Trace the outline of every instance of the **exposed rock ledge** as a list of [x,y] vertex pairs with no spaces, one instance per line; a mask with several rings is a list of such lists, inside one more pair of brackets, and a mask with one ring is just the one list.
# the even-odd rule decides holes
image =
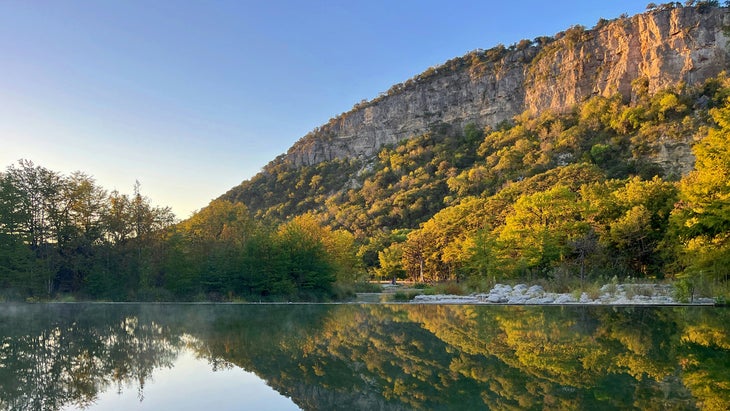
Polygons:
[[[674,289],[671,285],[641,284],[609,284],[601,287],[599,295],[593,298],[585,291],[578,297],[570,293],[555,293],[547,292],[539,285],[528,286],[524,284],[520,284],[513,287],[509,285],[497,284],[489,293],[473,294],[468,296],[448,295],[418,295],[412,301],[413,303],[428,304],[500,304],[523,305],[558,305],[573,304],[596,305],[677,305],[682,304],[673,297]],[[695,298],[692,303],[696,305],[714,305],[714,300],[710,298]]]
[[[633,17],[620,18],[588,30],[576,27],[547,42],[532,42],[529,47],[474,52],[423,73],[370,102],[363,103],[309,133],[292,146],[283,158],[295,167],[308,166],[335,159],[371,158],[385,145],[394,144],[444,124],[460,129],[470,123],[494,126],[527,110],[537,114],[547,110],[564,112],[593,95],[609,97],[619,92],[626,100],[638,98],[635,79],[644,79],[650,93],[680,84],[697,85],[727,69],[730,62],[729,38],[727,29],[730,25],[730,9],[723,7],[676,7],[671,9],[649,11]],[[664,161],[666,157],[687,156],[692,140],[688,137],[671,145],[651,147],[660,165],[670,168],[667,172],[688,172],[691,168]]]

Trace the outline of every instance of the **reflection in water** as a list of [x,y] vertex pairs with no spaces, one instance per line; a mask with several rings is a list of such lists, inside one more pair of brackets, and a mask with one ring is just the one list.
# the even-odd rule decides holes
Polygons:
[[[214,378],[228,372],[238,372],[238,391],[244,391],[247,376],[241,370],[250,371],[303,409],[685,409],[726,410],[730,405],[730,310],[694,307],[666,308],[450,306],[384,305],[155,305],[61,304],[0,307],[0,408],[11,410],[58,410],[65,406],[93,409],[121,397],[116,392],[132,393],[137,404],[153,405],[151,380],[162,381],[168,373],[181,377],[191,363],[199,368],[200,360],[212,387],[224,384]],[[153,407],[178,408],[185,404],[185,389],[169,403]],[[211,404],[221,392],[206,391]],[[225,397],[232,397],[237,388],[229,388]],[[245,406],[234,399],[226,404]]]
[[[144,390],[144,397],[141,401],[134,389],[126,389],[120,393],[112,390],[100,394],[93,406],[94,411],[109,411],[124,410],[151,411],[172,409],[180,411],[214,410],[218,411],[231,410],[283,411],[300,409],[289,399],[282,396],[268,386],[254,374],[246,372],[236,367],[225,368],[212,372],[208,362],[196,357],[192,351],[183,348],[174,363],[174,368],[157,370],[153,376],[153,380],[147,383]],[[69,406],[63,411],[84,410],[82,407]]]

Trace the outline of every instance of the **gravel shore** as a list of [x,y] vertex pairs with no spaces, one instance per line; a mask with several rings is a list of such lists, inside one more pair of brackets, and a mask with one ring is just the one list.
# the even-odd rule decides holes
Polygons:
[[[520,284],[513,286],[502,284],[498,284],[487,293],[474,294],[466,296],[452,295],[416,295],[411,302],[421,304],[497,304],[520,305],[564,305],[568,304],[583,305],[677,305],[684,304],[674,298],[674,288],[670,285],[648,284],[610,284],[602,286],[600,291],[590,295],[586,292],[579,293],[558,293],[546,292],[540,285],[532,285]],[[711,298],[696,298],[690,303],[696,305],[714,305],[715,301]]]

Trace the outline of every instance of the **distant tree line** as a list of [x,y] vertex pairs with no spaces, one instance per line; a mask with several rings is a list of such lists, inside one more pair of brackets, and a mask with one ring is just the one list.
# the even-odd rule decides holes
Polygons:
[[334,231],[322,226],[311,216],[301,216],[281,226],[268,227],[253,220],[243,204],[215,201],[188,220],[177,224],[169,208],[152,206],[149,199],[141,194],[138,182],[131,196],[114,191],[108,192],[96,184],[92,177],[79,172],[66,176],[23,159],[0,174],[0,299],[48,298],[63,295],[106,300],[184,300],[263,299],[324,299],[334,297],[334,280],[350,281],[355,263],[353,237],[344,231]]
[[[684,2],[684,7],[696,7],[702,10],[712,7],[720,7],[720,1],[716,0],[701,1],[699,0],[688,0]],[[683,7],[683,4],[680,2],[670,2],[658,4],[652,2],[647,4],[646,9],[649,10],[671,10],[671,9]],[[730,3],[729,1],[724,1],[722,5],[727,8]]]
[[169,208],[151,206],[148,198],[141,195],[137,183],[132,196],[113,191],[108,192],[97,185],[93,178],[80,172],[65,176],[22,159],[17,165],[11,165],[0,176],[0,286],[6,293],[24,296],[42,296],[86,290],[92,295],[100,294],[103,288],[115,287],[117,295],[122,295],[150,281],[149,256],[153,253],[161,232],[175,221]]

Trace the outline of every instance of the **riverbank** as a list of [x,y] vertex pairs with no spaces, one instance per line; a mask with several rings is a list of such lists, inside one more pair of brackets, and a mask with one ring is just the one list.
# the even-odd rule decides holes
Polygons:
[[402,302],[408,302],[418,304],[493,304],[516,305],[567,305],[571,304],[582,305],[679,305],[683,304],[702,305],[715,305],[715,298],[695,298],[691,301],[687,302],[680,301],[675,298],[675,289],[671,284],[608,284],[590,292],[584,291],[578,291],[570,293],[562,293],[548,292],[538,285],[519,284],[514,286],[503,284],[497,284],[488,293],[476,293],[468,295],[460,295],[438,294],[434,295],[418,294],[418,290],[409,289],[396,291],[398,287],[387,287],[383,293],[370,293],[358,295],[359,302],[379,302],[398,301],[397,294],[406,295],[413,292],[412,299]]

